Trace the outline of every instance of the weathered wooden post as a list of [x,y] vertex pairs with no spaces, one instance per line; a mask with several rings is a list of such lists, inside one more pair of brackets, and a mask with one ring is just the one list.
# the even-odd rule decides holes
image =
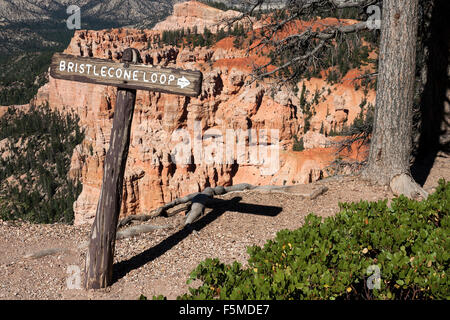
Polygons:
[[102,187],[95,218],[92,228],[89,246],[86,258],[85,275],[85,288],[90,289],[97,289],[107,287],[112,283],[113,267],[116,233],[122,198],[124,173],[126,164],[130,140],[130,134],[136,96],[136,89],[140,89],[170,93],[188,96],[196,96],[200,93],[202,78],[201,72],[186,70],[165,68],[157,68],[137,64],[140,60],[138,50],[129,48],[124,51],[121,64],[109,60],[79,57],[62,54],[55,54],[53,58],[50,73],[52,77],[59,79],[110,85],[119,87],[114,112],[114,116],[110,139],[110,146],[105,159]]
[[[123,179],[129,148],[131,127],[134,110],[136,95],[136,90],[123,88],[118,87],[117,96],[110,139],[110,145],[105,160],[101,194],[98,203],[95,219],[92,228],[90,241],[88,251],[86,256],[85,279],[85,287],[95,289],[107,287],[112,283],[113,259],[114,255],[116,234],[118,219],[120,212],[123,189]],[[126,49],[123,54],[122,62],[127,63],[138,63],[139,54],[136,49]]]

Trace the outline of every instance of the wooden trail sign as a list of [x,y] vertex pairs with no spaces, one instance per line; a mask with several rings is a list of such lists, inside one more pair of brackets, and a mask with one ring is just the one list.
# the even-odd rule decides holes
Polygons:
[[53,56],[50,68],[50,74],[53,78],[121,87],[138,90],[148,90],[181,95],[194,97],[199,95],[201,89],[202,73],[199,71],[186,70],[173,68],[159,68],[142,64],[117,63],[111,60],[75,56],[58,53]]
[[116,233],[122,200],[124,172],[129,148],[131,127],[136,97],[136,89],[149,90],[188,96],[198,96],[201,89],[202,73],[198,71],[156,68],[140,64],[140,56],[137,49],[128,48],[123,53],[122,64],[109,60],[80,57],[62,54],[55,54],[52,60],[50,75],[55,78],[83,82],[114,86],[118,87],[113,123],[110,139],[110,146],[105,158],[104,171],[101,192],[94,222],[92,226],[88,251],[86,256],[85,277],[85,288],[90,289],[104,288],[112,284],[113,276],[113,262],[115,246]]

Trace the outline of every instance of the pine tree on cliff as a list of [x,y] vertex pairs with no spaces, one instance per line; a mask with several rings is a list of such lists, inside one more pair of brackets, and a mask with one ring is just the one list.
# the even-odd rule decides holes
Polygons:
[[[325,60],[326,48],[344,39],[348,34],[365,32],[368,27],[369,12],[374,12],[373,4],[382,9],[381,22],[381,38],[379,50],[376,108],[368,162],[362,173],[363,177],[376,183],[390,186],[393,192],[411,197],[426,196],[426,192],[413,180],[411,172],[411,165],[413,146],[413,109],[415,96],[419,91],[425,96],[431,97],[429,93],[439,91],[440,96],[433,99],[422,99],[422,103],[433,103],[429,105],[422,105],[422,125],[420,129],[421,145],[427,145],[426,139],[433,139],[432,154],[436,155],[441,145],[437,141],[441,132],[430,127],[440,127],[444,120],[442,106],[445,102],[445,90],[448,86],[447,72],[449,40],[442,37],[448,29],[447,20],[443,19],[443,12],[448,12],[448,0],[378,0],[307,0],[288,0],[280,15],[274,9],[270,20],[262,27],[261,40],[253,49],[261,48],[269,46],[273,48],[271,55],[275,58],[267,64],[254,69],[255,79],[273,76],[280,78],[279,84],[290,80],[297,81],[319,63]],[[350,25],[337,24],[320,29],[311,28],[296,34],[280,35],[278,31],[289,28],[292,21],[314,19],[318,16],[331,16],[331,12],[350,10],[358,7],[362,13],[360,22]],[[265,0],[249,1],[247,11],[239,18],[244,19],[255,16]],[[418,43],[422,46],[418,49],[430,48],[428,56],[421,57],[420,64],[416,67],[416,52]],[[433,48],[440,53],[440,70],[436,62],[429,63],[435,58],[430,54]],[[439,85],[429,80],[429,73],[441,75],[440,92]],[[422,74],[428,74],[428,81],[416,81],[416,70],[421,70]],[[441,29],[425,28],[428,18],[432,27],[438,18]],[[441,40],[440,48],[433,47],[430,40],[436,37]],[[279,66],[268,71],[266,67],[272,64]],[[437,119],[433,125],[429,124],[430,119]],[[289,70],[288,77],[285,76],[285,70]],[[418,38],[418,28],[422,32]],[[286,10],[289,14],[283,19]],[[422,39],[429,39],[428,43]]]

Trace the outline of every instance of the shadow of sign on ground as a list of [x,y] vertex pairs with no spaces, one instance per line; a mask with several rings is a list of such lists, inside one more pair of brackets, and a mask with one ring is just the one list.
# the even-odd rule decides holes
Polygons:
[[156,245],[129,259],[115,264],[113,271],[113,284],[117,281],[133,270],[137,269],[159,257],[177,245],[195,231],[199,231],[217,219],[227,211],[231,211],[246,214],[253,214],[274,217],[282,212],[282,208],[277,206],[269,206],[245,203],[241,203],[242,197],[235,197],[229,200],[220,200],[214,204],[211,211],[193,223],[181,229],[162,241]]

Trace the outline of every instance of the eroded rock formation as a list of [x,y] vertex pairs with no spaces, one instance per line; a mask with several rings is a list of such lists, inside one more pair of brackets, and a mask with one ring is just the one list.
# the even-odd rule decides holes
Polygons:
[[[65,52],[69,54],[119,60],[124,49],[130,47],[138,49],[145,63],[161,66],[201,70],[204,76],[201,96],[193,98],[143,91],[138,91],[131,133],[131,141],[125,175],[125,181],[121,216],[144,213],[178,197],[201,190],[208,186],[225,186],[244,182],[256,185],[272,184],[282,185],[315,181],[326,175],[324,169],[334,158],[334,149],[325,149],[322,140],[313,142],[311,148],[302,152],[293,152],[293,137],[302,137],[305,118],[299,106],[299,94],[285,88],[272,95],[267,84],[262,82],[254,82],[248,86],[253,61],[267,58],[248,56],[245,51],[234,48],[232,38],[225,38],[210,48],[176,48],[156,45],[160,32],[155,30],[114,29],[99,31],[77,31]],[[81,124],[85,129],[85,141],[75,149],[72,158],[70,175],[80,177],[84,189],[74,205],[75,224],[91,222],[94,216],[101,187],[104,157],[108,148],[117,88],[55,79],[50,77],[49,83],[42,87],[32,102],[37,105],[46,102],[53,108],[64,110],[73,110],[79,115]],[[316,89],[324,91],[321,100],[315,107],[315,114],[310,121],[312,130],[319,131],[323,122],[326,128],[351,122],[359,114],[361,101],[366,98],[371,101],[373,93],[367,98],[361,90],[356,92],[352,85],[329,85],[322,79],[313,79],[305,82],[311,97]],[[209,153],[217,155],[214,145],[222,145],[225,154],[227,130],[247,132],[250,128],[260,139],[264,139],[264,130],[275,130],[275,138],[269,146],[268,154],[264,155],[265,149],[250,149],[248,136],[246,142],[247,163],[236,158],[236,163],[227,163],[225,155],[221,161],[211,163],[204,156]],[[192,153],[190,164],[174,162],[174,152],[180,149],[181,138],[190,146]],[[212,144],[219,139],[218,132],[222,135],[223,143]],[[203,157],[199,157],[199,145],[202,145]],[[191,14],[191,10],[185,10],[177,14]],[[209,19],[212,17],[196,16],[195,19]],[[192,17],[186,16],[187,24]],[[274,171],[268,167],[272,163]]]

